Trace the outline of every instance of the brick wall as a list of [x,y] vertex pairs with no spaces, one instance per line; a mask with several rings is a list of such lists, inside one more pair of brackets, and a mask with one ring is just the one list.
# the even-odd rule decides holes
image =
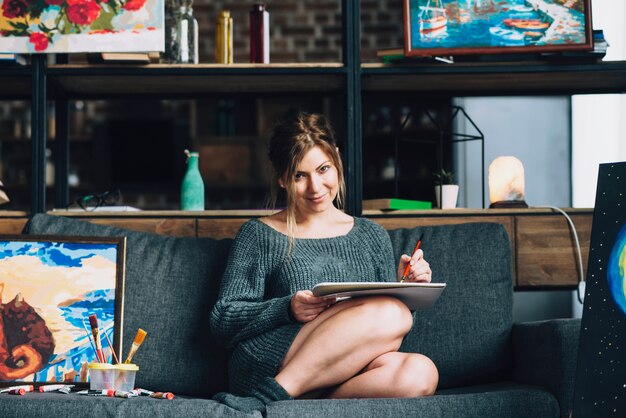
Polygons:
[[[270,14],[270,60],[275,63],[296,62],[340,62],[342,51],[342,16],[340,0],[278,0],[266,2],[267,9]],[[234,39],[234,62],[245,63],[249,61],[249,22],[248,13],[254,3],[229,0],[195,0],[193,4],[194,14],[199,24],[199,39],[200,61],[207,63],[214,62],[214,46],[215,24],[220,10],[230,10],[233,19]],[[376,61],[375,49],[397,47],[402,46],[402,0],[361,0],[362,61],[367,62]]]

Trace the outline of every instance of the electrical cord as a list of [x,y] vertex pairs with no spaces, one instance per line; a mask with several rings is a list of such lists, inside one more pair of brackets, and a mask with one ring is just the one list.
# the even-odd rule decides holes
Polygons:
[[542,206],[533,206],[533,208],[544,208],[551,209],[560,213],[565,217],[569,224],[573,234],[575,241],[577,253],[578,262],[579,270],[579,283],[577,289],[577,296],[578,300],[581,305],[584,303],[584,290],[581,291],[582,288],[586,287],[585,278],[584,276],[581,249],[577,232],[574,224],[570,217],[566,212],[561,209],[557,207],[548,205]]

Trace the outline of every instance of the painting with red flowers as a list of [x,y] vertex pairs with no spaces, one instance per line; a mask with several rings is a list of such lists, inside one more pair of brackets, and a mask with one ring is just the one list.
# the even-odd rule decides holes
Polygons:
[[164,0],[0,0],[0,53],[58,53],[81,52],[129,52],[160,51],[164,50]]

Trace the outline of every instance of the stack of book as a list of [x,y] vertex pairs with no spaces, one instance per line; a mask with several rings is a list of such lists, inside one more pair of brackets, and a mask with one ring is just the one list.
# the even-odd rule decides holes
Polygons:
[[388,49],[381,49],[377,50],[377,55],[381,60],[383,64],[395,64],[418,63],[441,62],[450,64],[454,62],[452,56],[444,57],[433,56],[415,57],[406,57],[403,48],[390,48]]
[[425,210],[432,209],[432,202],[426,201],[411,200],[394,198],[382,198],[380,199],[369,199],[363,200],[362,206],[364,210]]
[[25,65],[27,64],[27,60],[26,56],[21,54],[5,53],[0,53],[0,65]]

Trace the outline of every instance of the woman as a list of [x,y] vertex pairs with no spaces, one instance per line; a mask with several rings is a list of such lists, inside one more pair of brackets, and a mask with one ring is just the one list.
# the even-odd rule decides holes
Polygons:
[[347,398],[370,397],[413,397],[435,393],[439,374],[432,361],[423,355],[398,352],[401,342],[412,326],[412,315],[406,306],[396,298],[380,296],[340,301],[314,297],[310,289],[319,282],[399,280],[407,264],[411,264],[408,281],[431,282],[431,271],[420,249],[411,257],[403,254],[396,269],[390,240],[385,230],[372,221],[347,215],[334,204],[341,207],[344,192],[343,169],[333,133],[323,116],[301,113],[276,127],[270,143],[269,156],[275,172],[277,185],[286,191],[287,208],[269,217],[250,220],[241,227],[231,249],[218,300],[211,315],[211,331],[223,341],[231,352],[229,372],[231,392],[242,397],[221,393],[215,398],[240,410],[262,410],[270,401],[309,397]]

